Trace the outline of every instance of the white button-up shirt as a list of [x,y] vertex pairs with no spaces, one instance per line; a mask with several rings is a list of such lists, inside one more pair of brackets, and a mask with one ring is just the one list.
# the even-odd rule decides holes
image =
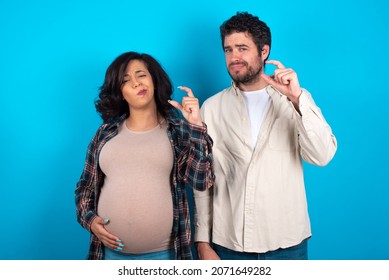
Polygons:
[[282,94],[269,85],[266,89],[271,101],[259,133],[255,149],[252,148],[249,115],[240,90],[233,85],[206,100],[201,108],[204,121],[207,125],[209,134],[214,141],[213,152],[215,166],[216,186],[205,192],[194,192],[195,204],[195,241],[212,242],[236,251],[253,252],[260,253],[296,245],[311,235],[310,223],[308,214],[304,182],[302,160],[321,166],[327,165],[336,152],[337,142],[329,126],[308,92],[304,89],[299,99],[299,108],[301,116],[295,109],[292,103]]

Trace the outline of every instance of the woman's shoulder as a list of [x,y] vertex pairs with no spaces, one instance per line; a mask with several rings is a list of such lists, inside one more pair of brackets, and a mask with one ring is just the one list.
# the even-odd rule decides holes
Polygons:
[[124,121],[125,117],[124,115],[108,122],[105,122],[99,126],[96,132],[95,137],[95,138],[99,139],[100,138],[104,138],[106,135],[118,130],[121,123]]

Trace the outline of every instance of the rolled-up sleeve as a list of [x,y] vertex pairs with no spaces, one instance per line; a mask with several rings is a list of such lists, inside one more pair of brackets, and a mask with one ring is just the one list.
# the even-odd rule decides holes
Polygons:
[[195,190],[203,191],[213,186],[215,179],[213,164],[212,146],[213,144],[211,137],[207,134],[207,130],[206,126],[199,126],[188,123],[188,133],[189,131],[187,146],[182,152],[183,154],[179,160],[179,171],[180,175],[185,182]]
[[320,166],[324,166],[329,163],[335,154],[337,147],[337,141],[330,127],[323,116],[319,107],[317,107],[309,92],[303,90],[299,100],[299,107],[301,115],[296,112],[297,116],[296,121],[299,142],[301,149],[300,153],[303,159],[308,162]]

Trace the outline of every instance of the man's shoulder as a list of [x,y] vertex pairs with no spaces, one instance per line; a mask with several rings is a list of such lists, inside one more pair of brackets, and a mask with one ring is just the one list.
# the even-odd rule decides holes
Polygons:
[[203,103],[202,107],[214,106],[215,105],[221,102],[221,101],[227,94],[227,96],[234,93],[232,93],[233,88],[232,87],[228,87],[213,95],[206,99]]

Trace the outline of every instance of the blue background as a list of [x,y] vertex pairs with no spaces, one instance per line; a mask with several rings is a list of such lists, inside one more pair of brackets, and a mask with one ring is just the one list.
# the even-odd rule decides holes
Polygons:
[[[159,60],[170,76],[175,86],[184,85],[191,87],[202,102],[231,83],[225,67],[219,32],[220,24],[238,11],[248,11],[257,15],[270,26],[273,36],[273,45],[270,58],[280,60],[298,73],[301,85],[311,92],[337,137],[339,148],[333,161],[325,168],[306,165],[305,176],[313,236],[310,242],[310,259],[389,259],[389,200],[388,95],[388,2],[382,0],[362,1],[340,0],[312,1],[234,1],[230,0],[162,1],[89,0],[47,1],[0,1],[0,125],[1,166],[0,171],[0,259],[85,259],[90,235],[75,220],[74,189],[83,167],[87,145],[101,122],[93,103],[104,77],[105,70],[114,58],[125,51],[132,50],[149,53]],[[182,94],[176,90],[174,97],[179,100]]]

